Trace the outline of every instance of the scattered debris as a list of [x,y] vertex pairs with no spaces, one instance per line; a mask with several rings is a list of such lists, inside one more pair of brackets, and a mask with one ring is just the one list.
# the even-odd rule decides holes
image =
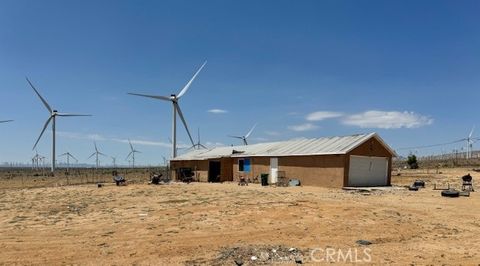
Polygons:
[[112,173],[114,182],[115,182],[117,186],[124,185],[126,185],[126,181],[124,177],[119,175],[118,175],[117,171],[113,171]]
[[97,187],[99,188],[103,187],[103,184],[99,183],[97,183]]
[[150,183],[156,185],[158,185],[160,182],[160,178],[162,175],[163,174],[157,175],[159,174],[154,174],[151,176],[151,180]]
[[470,191],[459,191],[459,196],[469,197],[470,195]]
[[425,182],[422,180],[418,180],[414,181],[413,187],[414,186],[420,188],[425,188]]
[[409,191],[418,191],[419,189],[420,188],[414,185],[412,186],[410,186],[408,187]]
[[288,186],[300,186],[301,184],[300,180],[296,179],[290,179],[288,183]]
[[295,257],[295,263],[298,264],[303,264],[303,260],[302,257]]
[[248,186],[248,182],[249,183],[247,179],[244,177],[240,177],[238,185],[241,186]]
[[214,265],[230,265],[234,264],[239,266],[244,265],[271,264],[285,263],[289,265],[294,263],[301,264],[308,262],[308,255],[311,250],[302,250],[294,247],[276,246],[257,245],[253,246],[246,246],[225,248],[221,249],[218,256],[207,264]]
[[357,240],[356,243],[360,245],[369,245],[373,244],[373,243],[367,240]]

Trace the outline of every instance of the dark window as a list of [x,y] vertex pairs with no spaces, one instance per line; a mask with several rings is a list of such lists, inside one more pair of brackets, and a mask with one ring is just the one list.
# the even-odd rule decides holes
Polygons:
[[250,159],[239,159],[238,164],[238,171],[245,172],[250,172],[251,167],[250,166]]
[[240,171],[244,171],[244,159],[240,159],[238,162],[238,170]]

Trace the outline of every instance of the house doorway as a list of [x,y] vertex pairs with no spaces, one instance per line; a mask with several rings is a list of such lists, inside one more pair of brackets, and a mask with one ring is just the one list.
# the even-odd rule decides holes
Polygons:
[[221,166],[221,165],[220,161],[209,161],[209,167],[208,178],[208,182],[220,182]]

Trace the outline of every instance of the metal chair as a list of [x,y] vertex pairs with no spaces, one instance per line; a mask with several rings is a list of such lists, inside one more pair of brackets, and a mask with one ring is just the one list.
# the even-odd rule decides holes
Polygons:
[[473,183],[473,179],[471,175],[469,174],[468,174],[462,177],[463,182],[462,187],[463,192],[464,191],[470,191],[474,192]]

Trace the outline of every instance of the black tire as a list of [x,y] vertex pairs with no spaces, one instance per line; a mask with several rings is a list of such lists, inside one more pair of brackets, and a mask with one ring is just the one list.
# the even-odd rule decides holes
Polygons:
[[459,191],[453,190],[444,190],[446,191],[442,191],[441,194],[444,197],[459,197]]
[[414,182],[413,186],[418,187],[424,188],[425,186],[425,182],[421,180],[418,180],[414,181]]
[[408,189],[411,191],[417,191],[420,189],[418,187],[414,186],[410,186]]

